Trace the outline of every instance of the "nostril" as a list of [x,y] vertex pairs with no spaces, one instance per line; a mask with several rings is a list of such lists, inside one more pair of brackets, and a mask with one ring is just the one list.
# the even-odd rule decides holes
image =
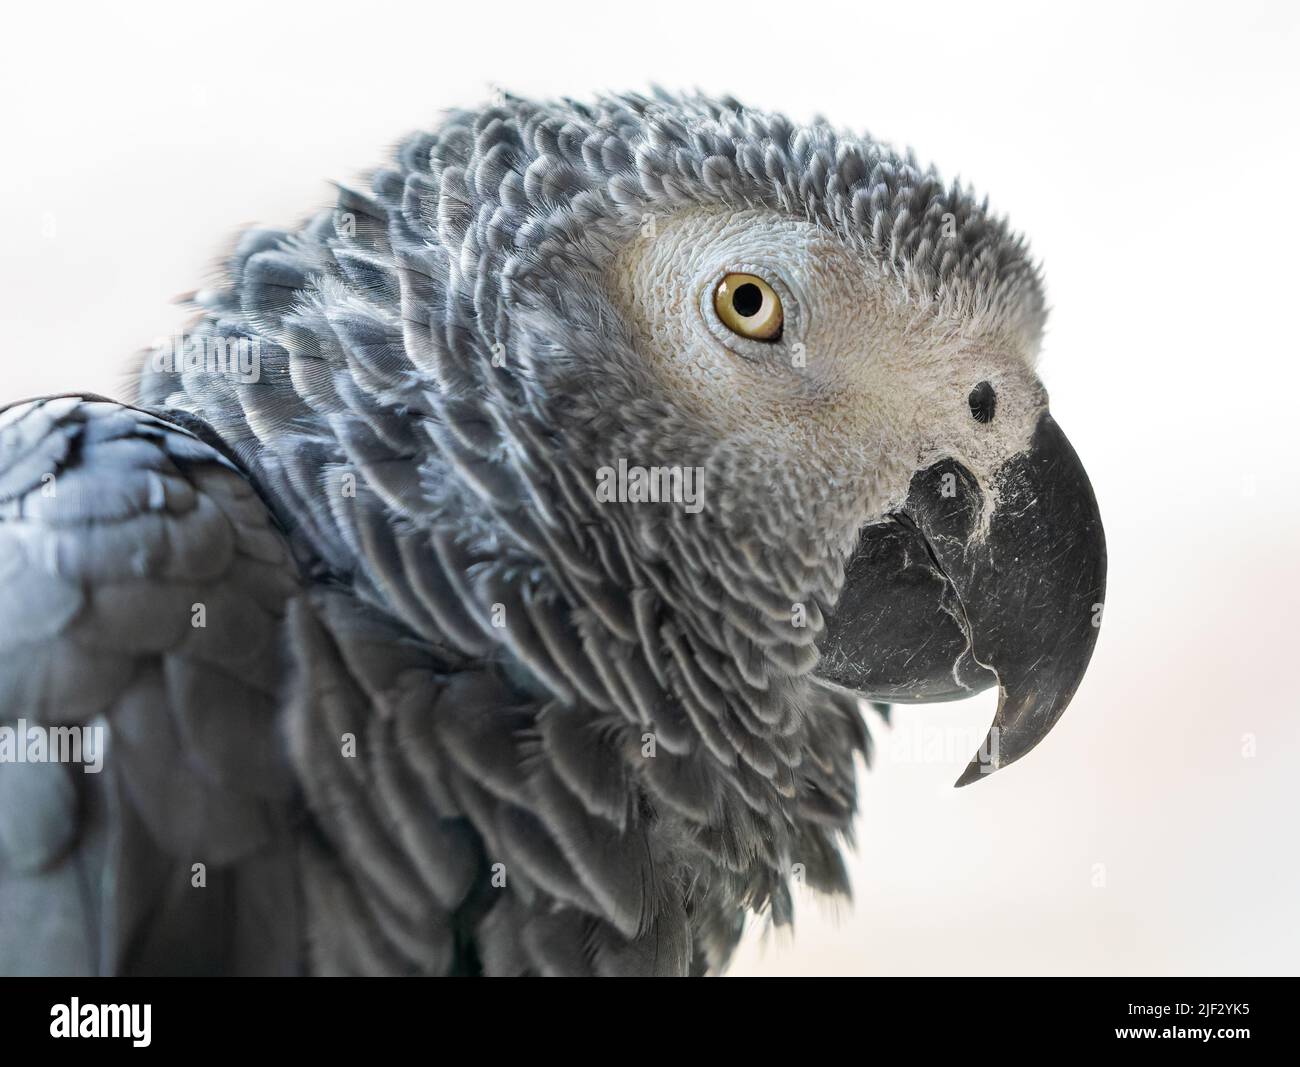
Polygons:
[[969,395],[968,400],[971,413],[975,420],[983,424],[991,422],[994,417],[996,406],[996,393],[989,381],[982,381],[975,386]]

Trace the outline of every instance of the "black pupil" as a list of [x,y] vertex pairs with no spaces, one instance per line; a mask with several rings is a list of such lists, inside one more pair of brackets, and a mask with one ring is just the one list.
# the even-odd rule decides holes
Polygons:
[[745,317],[751,317],[759,311],[763,302],[763,295],[758,286],[752,283],[744,283],[735,290],[733,297],[733,306],[738,315]]
[[995,413],[996,403],[996,394],[991,384],[986,380],[976,385],[969,395],[968,402],[972,415],[978,422],[986,424],[992,421]]

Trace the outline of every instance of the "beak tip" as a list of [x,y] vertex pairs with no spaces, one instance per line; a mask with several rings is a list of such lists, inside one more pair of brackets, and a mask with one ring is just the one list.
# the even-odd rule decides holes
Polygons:
[[986,778],[999,769],[1002,764],[995,762],[991,762],[977,755],[966,768],[954,784],[954,788],[961,788]]

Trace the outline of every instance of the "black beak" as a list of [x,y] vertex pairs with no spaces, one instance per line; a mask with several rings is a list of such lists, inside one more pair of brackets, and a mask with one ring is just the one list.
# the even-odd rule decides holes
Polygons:
[[864,527],[840,596],[822,639],[819,675],[882,702],[916,702],[957,699],[999,684],[1000,702],[986,742],[956,784],[965,785],[1020,758],[1042,740],[1067,708],[1087,668],[1100,626],[1106,567],[1105,537],[1093,491],[1077,455],[1050,414],[1041,415],[1028,449],[1008,461],[995,475],[992,500],[986,501],[969,470],[948,459],[915,474],[904,508],[884,521]]

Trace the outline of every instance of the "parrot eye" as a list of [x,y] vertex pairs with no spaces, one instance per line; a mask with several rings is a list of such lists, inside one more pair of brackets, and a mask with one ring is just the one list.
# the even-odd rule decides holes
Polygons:
[[753,340],[774,341],[779,338],[783,323],[783,311],[780,297],[767,282],[755,275],[743,273],[729,273],[721,281],[714,293],[714,309],[724,325],[734,333]]

